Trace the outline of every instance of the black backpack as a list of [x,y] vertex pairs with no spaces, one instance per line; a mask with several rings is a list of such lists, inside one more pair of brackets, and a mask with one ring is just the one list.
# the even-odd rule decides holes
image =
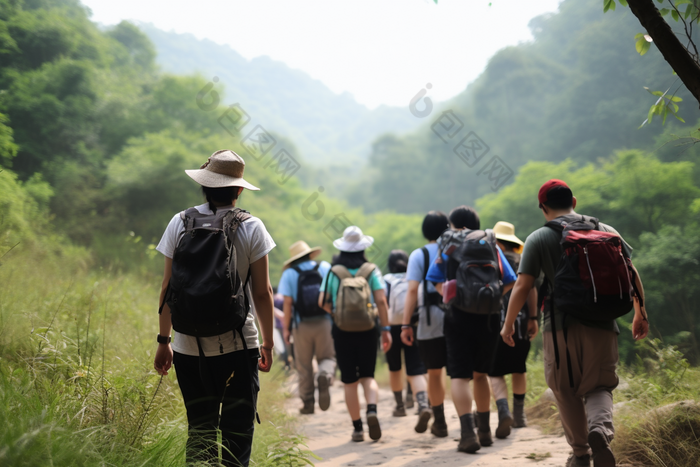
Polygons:
[[456,232],[453,238],[462,240],[449,255],[447,266],[447,280],[456,279],[456,295],[449,305],[459,310],[474,314],[486,314],[499,313],[502,305],[502,287],[501,273],[495,235],[491,229]]
[[245,281],[240,279],[237,268],[237,256],[234,240],[239,225],[252,216],[247,212],[238,208],[207,215],[199,213],[196,208],[190,208],[180,214],[185,227],[184,231],[181,235],[173,256],[172,273],[165,298],[171,310],[173,328],[180,333],[197,337],[209,337],[236,330],[240,333],[245,323],[249,308],[249,304],[245,289],[251,271]]
[[318,299],[320,288],[323,278],[318,271],[320,264],[318,262],[314,268],[307,270],[302,270],[296,265],[292,269],[298,273],[297,290],[297,298],[294,304],[294,308],[301,320],[327,315],[326,311],[318,306]]

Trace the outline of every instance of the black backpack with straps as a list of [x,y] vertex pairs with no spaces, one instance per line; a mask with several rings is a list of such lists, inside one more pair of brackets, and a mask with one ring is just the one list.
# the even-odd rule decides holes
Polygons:
[[326,311],[318,306],[318,298],[323,278],[319,272],[320,263],[317,263],[314,268],[307,270],[301,270],[297,265],[291,268],[298,273],[297,288],[297,297],[294,305],[294,309],[302,321],[305,319],[321,317],[327,315]]

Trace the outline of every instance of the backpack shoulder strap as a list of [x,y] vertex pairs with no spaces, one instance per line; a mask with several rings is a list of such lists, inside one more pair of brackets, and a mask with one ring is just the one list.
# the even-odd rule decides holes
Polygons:
[[300,275],[301,275],[301,270],[298,266],[294,266],[290,268],[295,271]]
[[332,272],[342,281],[344,279],[353,277],[345,266],[341,265],[336,265],[332,266],[331,271]]
[[193,229],[195,225],[195,219],[201,215],[195,207],[191,207],[186,210],[180,212],[180,217],[183,222],[186,231]]
[[377,267],[373,263],[365,262],[359,269],[356,274],[356,277],[363,277],[369,282],[370,275],[371,275],[376,268]]
[[318,271],[320,266],[320,262],[316,262],[316,266],[313,269],[314,271]]
[[560,233],[563,232],[564,226],[562,221],[556,219],[549,221],[543,225]]

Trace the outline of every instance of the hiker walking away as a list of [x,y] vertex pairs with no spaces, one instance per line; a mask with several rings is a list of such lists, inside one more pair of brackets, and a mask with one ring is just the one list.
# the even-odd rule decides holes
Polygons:
[[614,437],[612,392],[618,384],[616,369],[619,358],[617,338],[619,330],[615,319],[634,309],[632,331],[634,340],[645,338],[649,330],[641,280],[630,260],[632,249],[611,226],[601,223],[597,219],[575,213],[576,200],[567,184],[560,180],[549,180],[539,189],[538,202],[547,223],[527,237],[518,272],[518,279],[511,295],[505,322],[501,334],[506,344],[514,345],[514,324],[537,277],[543,272],[549,295],[544,314],[544,355],[546,380],[556,399],[564,433],[574,452],[567,461],[567,467],[588,467],[592,456],[594,467],[615,467],[615,460],[609,444]]
[[284,319],[283,305],[284,297],[277,292],[277,288],[273,287],[273,302],[274,306],[273,310],[274,318],[274,326],[273,337],[275,353],[281,357],[280,359],[284,364],[284,370],[287,375],[291,368],[291,355],[290,344],[286,344],[283,337]]
[[[527,297],[527,301],[516,318],[516,332],[514,336],[515,347],[511,347],[499,338],[489,374],[493,395],[497,405],[502,413],[509,413],[508,402],[508,390],[504,376],[508,374],[512,375],[513,409],[512,415],[514,428],[527,427],[527,422],[524,410],[524,406],[526,391],[526,363],[530,348],[530,342],[536,335],[538,331],[537,294],[536,288],[532,287]],[[515,234],[515,229],[512,223],[500,221],[493,228],[497,243],[513,270],[518,270],[523,243]],[[501,310],[501,325],[505,320],[507,306],[512,290],[503,295],[503,306]]]
[[[301,414],[314,414],[316,380],[318,385],[319,407],[324,411],[330,407],[330,394],[329,390],[335,370],[335,351],[331,334],[332,322],[327,312],[318,305],[320,286],[331,267],[326,261],[317,262],[313,260],[322,252],[320,247],[311,248],[305,241],[298,241],[289,247],[290,257],[284,264],[284,268],[279,285],[279,290],[283,297],[284,323],[283,330],[285,342],[289,345],[292,334],[294,342],[294,358],[299,380],[298,389],[303,405],[300,410]],[[318,364],[318,376],[314,378],[313,360],[315,356]]]
[[[407,271],[408,287],[402,324],[401,339],[405,346],[417,346],[421,358],[427,369],[427,393],[434,420],[430,432],[437,437],[448,437],[448,430],[444,413],[444,405],[445,389],[443,379],[443,368],[447,366],[447,352],[443,330],[444,308],[441,297],[431,282],[424,280],[429,268],[438,256],[437,238],[449,228],[448,216],[438,211],[431,211],[425,217],[422,224],[422,233],[428,243],[422,247],[413,251],[409,257]],[[419,420],[415,428],[417,432],[425,432],[431,414],[420,416],[422,410],[419,409]],[[424,395],[419,396],[417,391],[416,397],[420,404],[428,405]]]
[[401,334],[405,303],[409,288],[409,284],[406,274],[409,257],[403,250],[393,250],[388,257],[388,268],[390,272],[384,276],[386,287],[386,294],[388,299],[392,341],[392,347],[385,353],[390,373],[390,382],[396,403],[396,407],[393,413],[393,417],[403,417],[407,415],[402,396],[403,383],[402,372],[402,352],[405,362],[407,379],[416,391],[416,396],[419,406],[417,432],[425,432],[431,416],[431,412],[427,398],[427,384],[425,376],[426,371],[417,347],[404,344],[401,340]]
[[[261,220],[236,207],[236,202],[243,189],[259,190],[242,178],[246,162],[231,150],[219,150],[198,170],[186,170],[187,175],[201,185],[207,203],[187,209],[173,217],[156,249],[165,256],[165,267],[160,298],[158,346],[153,366],[160,375],[167,375],[172,363],[176,369],[178,382],[186,408],[188,427],[186,450],[187,463],[213,463],[228,466],[249,466],[256,414],[256,402],[259,389],[258,369],[267,373],[272,364],[273,332],[273,300],[268,271],[268,253],[276,246]],[[258,342],[258,333],[250,307],[251,299],[259,322],[263,342],[261,347]],[[217,437],[220,430],[222,453],[219,460]],[[171,327],[175,331],[171,340]]]
[[377,314],[381,323],[381,340],[383,351],[387,353],[392,343],[382,276],[376,265],[368,262],[364,251],[373,244],[374,239],[362,233],[361,229],[355,226],[346,227],[342,238],[335,240],[332,244],[341,252],[334,259],[331,270],[324,279],[319,297],[319,305],[333,316],[332,334],[336,353],[337,363],[341,373],[341,380],[344,384],[345,401],[353,426],[352,441],[364,441],[364,434],[360,411],[358,384],[363,387],[367,407],[366,416],[370,439],[377,440],[381,438],[381,429],[377,415],[378,389],[374,376],[377,354],[378,329],[376,324]]
[[[445,312],[444,327],[447,351],[447,372],[451,379],[452,397],[460,419],[461,438],[457,449],[462,452],[475,453],[482,446],[490,446],[493,442],[490,427],[490,390],[488,376],[499,336],[500,314],[502,294],[511,288],[516,279],[515,274],[498,246],[492,230],[480,231],[480,221],[477,213],[471,207],[461,206],[452,210],[449,216],[451,229],[442,234],[438,241],[438,257],[430,267],[426,279],[436,284],[436,288],[450,308]],[[499,407],[499,424],[495,432],[505,438],[510,431],[512,418]],[[472,409],[472,399],[477,403],[478,430],[475,435]],[[473,398],[469,383],[473,378],[474,384]]]

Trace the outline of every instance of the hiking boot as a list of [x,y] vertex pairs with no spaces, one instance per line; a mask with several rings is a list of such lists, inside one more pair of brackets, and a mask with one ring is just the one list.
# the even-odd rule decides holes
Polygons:
[[508,437],[511,432],[511,427],[513,424],[513,417],[509,414],[507,414],[502,417],[499,417],[499,423],[495,431],[496,438],[500,439],[504,439]]
[[432,409],[425,407],[420,409],[418,417],[418,421],[415,427],[415,431],[418,433],[423,433],[427,430],[428,424],[432,415]]
[[405,407],[409,409],[413,408],[414,406],[414,401],[413,394],[411,391],[407,391],[405,401]]
[[567,460],[565,467],[590,467],[590,455],[586,454],[581,456],[576,456],[572,453]]
[[440,422],[436,421],[432,424],[431,429],[431,433],[435,436],[440,438],[447,437],[448,435],[448,430],[447,426],[445,422]]
[[364,433],[362,430],[358,431],[359,430],[354,430],[351,438],[353,442],[360,442],[364,441]]
[[481,446],[477,439],[477,438],[473,431],[469,429],[469,431],[461,433],[461,437],[458,446],[458,452],[472,453],[472,454],[479,450]]
[[477,412],[477,416],[476,419],[478,424],[477,433],[480,445],[484,447],[490,446],[493,444],[493,440],[490,428],[489,420],[490,416],[490,412],[482,412],[484,413]]
[[330,378],[326,373],[321,373],[318,377],[319,406],[322,411],[326,411],[330,406]]
[[305,415],[314,414],[314,401],[312,400],[310,401],[304,401],[304,405],[303,406],[300,410],[300,414]]
[[472,414],[473,418],[474,428],[478,428],[478,418],[477,411],[475,410],[473,410]]
[[381,429],[376,412],[367,412],[367,424],[369,428],[369,435],[370,439],[375,440],[375,441],[380,439],[382,434]]
[[404,406],[397,406],[394,410],[392,415],[394,416],[392,417],[405,417],[407,414]]
[[589,431],[588,440],[588,444],[590,445],[592,453],[592,458],[594,467],[615,467],[615,459],[609,444],[609,439],[602,431],[596,429]]
[[513,405],[513,427],[516,428],[527,427],[527,417],[524,411],[524,401],[514,400]]

